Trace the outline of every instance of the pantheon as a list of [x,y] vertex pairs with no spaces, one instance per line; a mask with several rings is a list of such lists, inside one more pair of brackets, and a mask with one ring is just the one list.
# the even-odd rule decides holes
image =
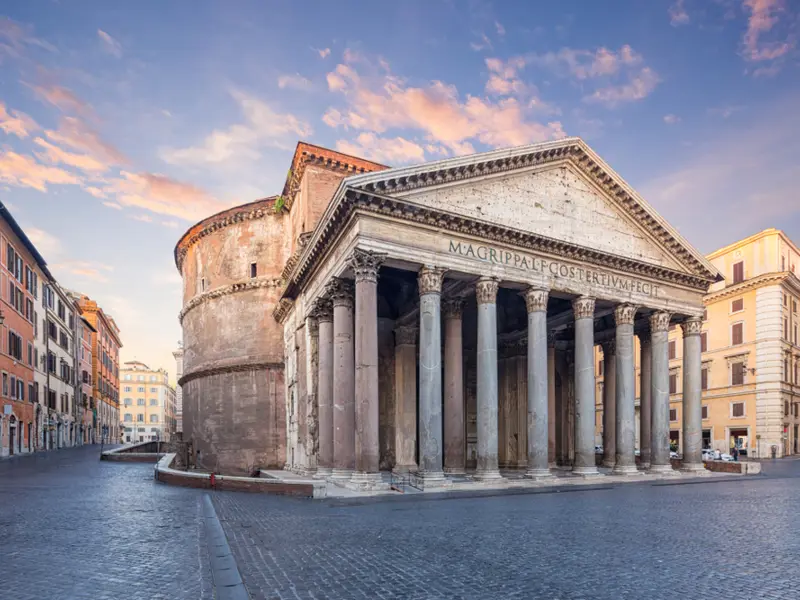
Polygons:
[[[184,332],[184,438],[192,442],[202,467],[237,474],[263,468],[284,468],[365,490],[385,485],[384,471],[414,472],[424,488],[436,488],[455,478],[493,482],[512,470],[539,481],[559,469],[580,477],[600,476],[596,450],[595,345],[615,349],[615,393],[603,416],[604,439],[612,442],[611,473],[630,476],[670,471],[668,329],[683,328],[683,471],[701,470],[701,329],[704,293],[720,276],[716,269],[580,138],[569,138],[394,169],[309,144],[299,143],[282,193],[211,216],[190,229],[176,246],[176,261],[184,279],[184,307],[180,316]],[[641,369],[635,369],[634,348],[641,352]]]

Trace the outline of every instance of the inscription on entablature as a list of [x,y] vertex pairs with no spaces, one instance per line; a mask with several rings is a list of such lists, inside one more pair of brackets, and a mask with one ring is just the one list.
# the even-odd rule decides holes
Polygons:
[[529,271],[539,274],[568,279],[576,282],[604,287],[623,292],[636,293],[655,298],[659,298],[660,286],[636,278],[612,274],[596,268],[577,266],[558,261],[490,246],[449,240],[449,253],[483,262],[501,265]]

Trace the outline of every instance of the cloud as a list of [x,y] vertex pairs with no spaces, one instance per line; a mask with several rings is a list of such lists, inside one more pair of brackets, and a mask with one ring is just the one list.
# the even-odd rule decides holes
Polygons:
[[765,43],[761,38],[779,24],[780,16],[786,9],[784,0],[743,0],[743,8],[750,13],[747,30],[743,37],[743,55],[746,61],[755,62],[773,60],[781,57],[788,53],[793,45],[788,41],[779,42],[775,41]]
[[379,72],[365,64],[365,76],[348,65],[338,65],[334,72],[329,73],[329,87],[332,79],[335,83],[330,89],[341,94],[347,106],[341,109],[332,107],[323,115],[323,121],[330,127],[360,130],[380,134],[392,129],[410,129],[419,131],[427,143],[445,147],[455,154],[474,151],[471,142],[475,140],[492,147],[526,144],[565,136],[561,122],[539,123],[531,118],[527,104],[514,97],[504,97],[496,100],[468,95],[462,99],[455,86],[439,81],[433,81],[420,87],[410,86],[401,78],[385,70],[385,65]]
[[141,214],[139,215],[134,215],[130,217],[133,220],[146,223],[152,223],[154,219],[150,216],[145,214]]
[[352,142],[341,140],[336,143],[336,149],[341,152],[387,164],[400,164],[412,162],[425,162],[425,150],[418,144],[402,137],[388,138],[381,138],[370,132],[365,132],[358,135],[356,139]]
[[113,202],[108,201],[101,203],[105,206],[116,210],[123,210],[122,206],[118,204]]
[[96,159],[91,156],[72,153],[64,150],[56,146],[41,138],[37,137],[33,142],[44,149],[42,152],[34,152],[41,161],[56,164],[63,164],[93,174],[98,174],[108,170],[109,166],[105,163]]
[[18,58],[22,57],[26,48],[30,46],[35,46],[46,50],[53,53],[57,52],[56,48],[47,42],[34,36],[31,27],[22,25],[7,17],[0,16],[0,60],[4,55],[14,58]]
[[244,121],[224,129],[213,130],[199,145],[176,149],[165,148],[160,151],[161,158],[167,163],[193,166],[257,160],[261,155],[261,149],[265,147],[288,147],[290,138],[310,136],[313,130],[307,122],[289,113],[279,113],[262,101],[241,91],[230,92],[244,116]]
[[602,104],[609,108],[614,108],[622,104],[640,100],[648,96],[653,91],[660,81],[658,76],[650,67],[645,67],[638,74],[634,76],[626,84],[608,86],[597,90],[592,94],[585,97],[583,100],[588,103],[597,103]]
[[104,31],[98,28],[97,34],[102,44],[104,51],[120,59],[122,55],[122,47],[120,42]]
[[20,138],[27,138],[30,133],[39,129],[38,124],[28,115],[19,111],[13,110],[8,112],[4,103],[0,100],[0,129],[9,135],[14,135]]
[[27,236],[46,261],[51,257],[56,257],[60,256],[63,250],[61,242],[57,237],[41,229],[34,227],[26,227],[25,230]]
[[671,26],[678,26],[687,24],[690,22],[690,18],[684,7],[684,0],[677,0],[674,4],[669,7],[668,12],[670,19]]
[[92,111],[91,106],[86,103],[69,89],[57,84],[45,84],[39,85],[27,84],[34,92],[38,99],[54,106],[63,112],[81,115],[89,115]]
[[501,37],[505,37],[506,31],[503,25],[497,21],[494,23],[497,34]]
[[471,42],[470,45],[473,50],[478,51],[485,49],[494,50],[491,42],[485,33],[481,33],[481,38],[480,42]]
[[584,80],[598,77],[614,75],[624,68],[639,66],[643,61],[642,56],[626,44],[616,51],[601,47],[594,51],[567,48],[563,48],[558,51],[531,55],[527,58],[527,62],[548,68],[557,74],[563,76],[570,76],[580,80]]
[[100,135],[79,118],[69,116],[60,118],[58,130],[49,130],[45,132],[47,138],[51,141],[85,153],[99,161],[112,165],[125,165],[129,163],[127,157],[114,146],[104,141]]
[[107,274],[113,271],[113,267],[105,264],[90,261],[69,260],[55,263],[50,265],[51,270],[65,272],[69,273],[76,277],[101,283],[108,282]]
[[96,187],[92,186],[84,186],[83,189],[88,193],[96,198],[102,199],[106,198],[106,194],[100,189]]
[[227,205],[212,197],[196,186],[176,181],[163,175],[150,173],[136,173],[121,171],[121,178],[113,179],[104,190],[109,196],[113,196],[118,204],[124,207],[134,207],[157,213],[191,221],[197,221],[227,207]]
[[162,221],[161,224],[162,226],[173,229],[176,229],[180,227],[180,224],[176,221]]
[[29,187],[42,192],[47,192],[47,185],[59,185],[78,184],[82,181],[77,175],[61,168],[43,165],[39,163],[34,159],[28,156],[18,154],[12,151],[0,153],[0,182],[18,187]]
[[708,114],[726,119],[745,108],[743,106],[733,105],[726,106],[716,107],[708,109]]
[[281,75],[278,79],[278,87],[281,89],[291,89],[303,91],[310,91],[313,87],[312,82],[298,73],[291,75]]
[[526,66],[524,57],[513,57],[504,62],[497,58],[489,58],[485,60],[486,65],[490,72],[490,76],[485,86],[485,90],[488,94],[498,96],[504,96],[524,93],[527,87],[523,81],[518,77],[518,71]]
[[679,116],[672,114],[668,114],[663,117],[663,121],[667,124],[671,125],[674,124],[681,122],[681,118]]
[[103,263],[92,261],[71,260],[65,257],[63,245],[60,239],[46,231],[35,227],[26,227],[25,230],[28,237],[39,252],[49,264],[51,271],[65,272],[81,278],[99,282],[107,282],[106,274],[113,271],[112,267]]
[[312,48],[313,50],[319,54],[320,58],[324,59],[330,55],[331,53],[331,49],[329,48],[320,49]]

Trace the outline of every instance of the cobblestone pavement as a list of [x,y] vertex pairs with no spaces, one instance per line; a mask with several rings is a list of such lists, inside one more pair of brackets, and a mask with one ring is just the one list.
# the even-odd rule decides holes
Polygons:
[[99,462],[100,446],[88,446],[0,461],[0,598],[6,600],[205,599],[213,596],[201,515],[201,492],[156,484],[153,480],[153,465]]
[[745,598],[794,599],[800,597],[800,572],[795,565],[800,552],[800,523],[795,514],[800,483],[800,461],[786,461],[764,466],[768,475],[732,481],[668,482],[633,484],[602,489],[450,500],[366,501],[353,505],[330,501],[320,503],[237,493],[215,493],[213,499],[243,578],[253,598],[533,598],[606,599]]

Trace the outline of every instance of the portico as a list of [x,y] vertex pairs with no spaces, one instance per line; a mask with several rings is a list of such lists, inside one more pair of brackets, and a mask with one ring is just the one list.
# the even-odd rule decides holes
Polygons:
[[[684,426],[687,447],[683,469],[702,469],[700,454],[701,427],[699,326],[704,292],[718,273],[580,139],[564,140],[346,178],[292,266],[282,304],[286,333],[311,320],[320,339],[306,352],[318,403],[318,474],[362,490],[382,485],[380,470],[416,471],[426,489],[447,485],[448,478],[468,476],[479,482],[498,482],[509,471],[540,481],[559,468],[581,477],[600,477],[595,449],[595,398],[594,347],[602,344],[607,366],[603,426],[603,465],[616,475],[640,475],[636,459],[634,335],[639,336],[648,392],[642,395],[642,435],[648,435],[645,466],[655,473],[670,470],[667,330],[679,322],[685,331]],[[394,333],[379,337],[379,322]]]

